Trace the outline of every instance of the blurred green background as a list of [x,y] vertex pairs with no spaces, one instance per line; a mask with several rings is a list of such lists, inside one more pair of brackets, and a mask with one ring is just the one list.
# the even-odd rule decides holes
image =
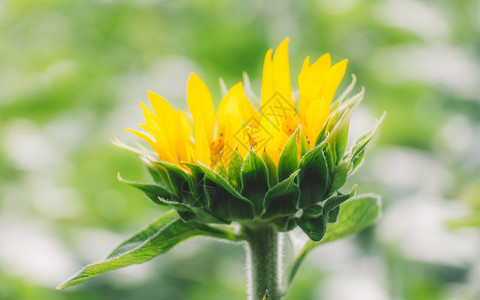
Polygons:
[[365,163],[346,187],[359,182],[359,192],[373,191],[384,196],[383,215],[378,224],[355,237],[315,249],[300,271],[289,299],[315,300],[454,299],[480,299],[480,193],[480,3],[472,0],[430,1],[409,0],[225,1],[84,0],[80,1],[40,0],[2,0],[0,4],[0,300],[61,299],[246,299],[242,246],[199,239],[190,240],[150,263],[107,274],[65,291],[57,292],[54,287],[85,264],[102,259],[121,240],[163,212],[138,192],[116,180],[117,171],[128,179],[143,180],[148,178],[141,162],[135,155],[114,147],[110,141],[115,136],[128,143],[137,140],[122,130],[143,121],[138,101],[147,101],[146,91],[150,89],[164,96],[178,108],[186,109],[185,86],[190,71],[199,74],[211,89],[217,104],[220,100],[219,76],[223,77],[229,87],[241,80],[242,71],[247,71],[258,95],[264,54],[286,37],[291,37],[289,49],[293,86],[305,56],[317,57],[329,51],[335,62],[349,57],[347,74],[356,73],[359,84],[366,87],[366,98],[353,117],[351,133],[353,138],[370,127],[383,111],[387,111],[386,120],[366,155]]

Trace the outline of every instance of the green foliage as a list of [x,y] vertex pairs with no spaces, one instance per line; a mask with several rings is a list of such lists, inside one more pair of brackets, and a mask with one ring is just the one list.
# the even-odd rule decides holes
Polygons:
[[78,284],[92,277],[124,267],[134,264],[140,264],[149,261],[157,256],[166,252],[178,244],[192,237],[201,235],[236,241],[240,240],[239,236],[230,230],[189,222],[182,221],[175,211],[170,211],[159,218],[144,228],[122,243],[110,253],[104,261],[92,264],[85,267],[69,279],[60,285],[57,289],[61,289]]
[[[322,240],[316,242],[311,240],[307,241],[301,250],[299,250],[290,267],[286,279],[289,286],[292,282],[301,264],[309,252],[319,245],[347,237],[361,231],[375,222],[378,216],[379,198],[378,196],[366,194],[352,197],[340,207],[338,219],[336,223],[328,224]],[[307,229],[314,228],[311,232],[314,238],[319,236],[314,225],[318,224],[323,227],[326,224],[323,211],[329,211],[347,199],[349,195],[341,195],[336,197],[332,197],[329,204],[329,208],[325,208],[319,211],[318,219],[315,219],[305,225]]]

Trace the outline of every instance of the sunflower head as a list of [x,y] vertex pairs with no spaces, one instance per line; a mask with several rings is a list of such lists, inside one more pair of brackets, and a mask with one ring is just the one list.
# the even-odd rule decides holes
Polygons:
[[298,92],[292,92],[288,55],[288,39],[284,39],[275,51],[268,49],[264,62],[260,100],[251,90],[247,77],[226,91],[216,111],[211,93],[205,83],[195,74],[190,75],[187,85],[187,100],[189,113],[174,109],[164,98],[152,92],[148,92],[152,110],[141,102],[146,124],[138,125],[143,131],[126,129],[147,142],[152,149],[132,149],[142,156],[154,180],[155,184],[143,184],[124,181],[144,191],[154,202],[175,208],[183,220],[203,223],[258,222],[272,223],[281,231],[288,231],[299,225],[312,240],[320,240],[325,232],[327,223],[336,221],[342,203],[354,195],[354,189],[348,194],[339,193],[347,178],[361,162],[365,147],[374,134],[376,127],[362,137],[348,149],[348,130],[352,111],[363,98],[364,90],[348,99],[355,84],[355,76],[345,91],[334,100],[337,89],[344,76],[347,66],[346,59],[332,65],[330,54],[325,54],[311,64],[309,56],[305,59],[298,80]]

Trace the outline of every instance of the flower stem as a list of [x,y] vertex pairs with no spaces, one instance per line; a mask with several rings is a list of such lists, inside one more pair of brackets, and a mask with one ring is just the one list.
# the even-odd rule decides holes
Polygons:
[[278,249],[279,238],[278,233],[273,226],[269,226],[247,227],[243,227],[247,242],[247,252],[248,276],[250,292],[250,300],[261,300],[264,296],[268,289],[269,300],[280,300],[282,297],[280,287],[280,282],[278,274],[279,269],[278,260],[279,256]]

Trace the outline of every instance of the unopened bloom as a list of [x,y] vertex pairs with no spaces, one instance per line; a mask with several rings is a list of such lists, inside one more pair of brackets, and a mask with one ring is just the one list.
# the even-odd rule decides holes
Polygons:
[[288,55],[288,39],[285,39],[273,54],[272,48],[266,54],[263,71],[261,97],[261,104],[254,105],[246,96],[242,82],[235,84],[224,97],[215,113],[213,101],[210,91],[203,81],[195,73],[190,76],[187,86],[187,102],[193,122],[193,126],[185,113],[180,110],[175,110],[164,98],[150,91],[149,96],[153,112],[141,103],[146,123],[139,125],[149,136],[141,132],[127,129],[147,141],[156,152],[161,160],[182,166],[182,162],[201,163],[215,170],[221,164],[228,166],[231,152],[237,149],[244,158],[251,147],[259,156],[265,151],[276,164],[289,137],[300,127],[310,148],[314,148],[314,143],[331,111],[330,107],[336,90],[344,76],[347,65],[347,59],[332,65],[330,55],[326,54],[310,65],[309,57],[306,58],[298,79],[300,94],[294,98],[292,91]]
[[[348,100],[346,96],[353,87],[355,79],[345,93],[333,101],[338,87],[344,76],[347,66],[346,59],[332,65],[331,58],[328,52],[311,64],[309,56],[305,59],[298,80],[299,93],[292,93],[291,77],[288,56],[288,39],[284,39],[275,51],[271,49],[266,52],[263,70],[260,104],[248,98],[242,82],[237,83],[226,92],[216,111],[211,93],[199,76],[192,74],[187,82],[187,100],[189,113],[174,109],[165,99],[153,92],[148,93],[153,112],[141,102],[146,124],[139,125],[145,132],[127,129],[150,144],[156,155],[147,156],[147,162],[157,184],[156,188],[139,185],[154,202],[174,207],[185,220],[193,219],[199,222],[217,222],[244,221],[262,219],[278,225],[279,230],[289,230],[298,225],[313,239],[321,239],[326,223],[335,221],[339,205],[354,194],[344,195],[337,191],[345,182],[347,175],[355,169],[363,157],[363,149],[373,133],[368,134],[347,152],[348,127],[352,109],[363,98],[363,91]],[[325,203],[329,199],[335,204],[330,207]],[[323,224],[311,225],[317,221]],[[327,206],[331,211],[323,211]]]

